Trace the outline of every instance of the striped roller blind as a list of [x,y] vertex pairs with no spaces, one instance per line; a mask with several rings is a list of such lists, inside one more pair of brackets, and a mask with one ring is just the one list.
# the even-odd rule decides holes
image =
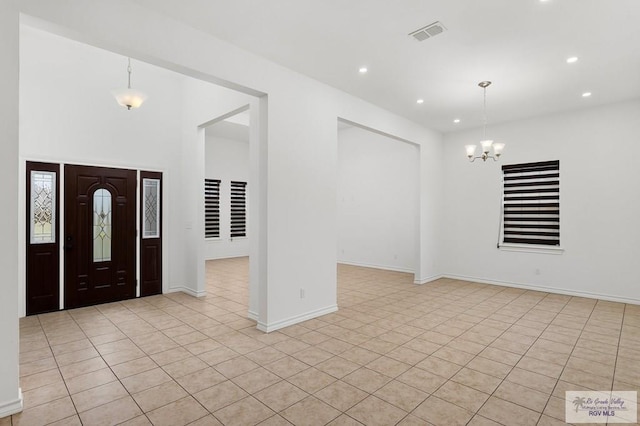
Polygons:
[[205,179],[205,238],[220,238],[220,185],[221,181],[214,179]]
[[230,234],[231,238],[238,237],[246,237],[246,190],[247,182],[231,181],[231,227]]
[[502,166],[504,187],[503,243],[509,243],[560,246],[560,233],[559,174],[559,161],[546,161]]

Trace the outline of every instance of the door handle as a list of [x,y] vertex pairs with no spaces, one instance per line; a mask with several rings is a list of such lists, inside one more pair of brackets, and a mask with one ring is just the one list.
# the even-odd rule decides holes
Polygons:
[[65,242],[64,246],[64,250],[71,250],[74,248],[73,241],[73,237],[71,236],[67,236]]

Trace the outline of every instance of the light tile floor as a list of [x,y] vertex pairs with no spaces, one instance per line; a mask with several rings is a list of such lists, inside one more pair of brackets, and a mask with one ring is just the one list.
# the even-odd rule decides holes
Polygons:
[[0,426],[13,425],[221,425],[361,425],[556,425],[564,424],[564,390],[640,390],[640,306],[444,279],[422,286],[413,285],[410,274],[339,265],[338,312],[267,334],[257,331],[254,322],[246,319],[248,292],[248,260],[240,258],[207,262],[208,297],[198,299],[178,293],[30,317],[21,320],[21,381],[25,406],[23,413],[0,420]]

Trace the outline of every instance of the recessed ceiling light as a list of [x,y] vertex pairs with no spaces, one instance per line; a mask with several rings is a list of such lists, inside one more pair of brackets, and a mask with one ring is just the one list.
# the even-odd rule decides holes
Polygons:
[[572,56],[574,57],[570,57],[566,59],[566,62],[570,64],[573,63],[577,62],[578,61],[578,57]]
[[540,2],[544,2],[542,3],[547,2],[550,0],[540,0]]
[[417,102],[417,104],[423,104],[424,102],[424,100],[423,99],[419,99],[415,102]]
[[589,97],[593,94],[590,92],[586,92],[582,94],[582,97]]
[[459,119],[455,119],[454,118],[453,123],[460,123],[461,120]]
[[368,72],[368,69],[366,67],[362,67],[360,68],[359,69],[359,73],[364,74]]

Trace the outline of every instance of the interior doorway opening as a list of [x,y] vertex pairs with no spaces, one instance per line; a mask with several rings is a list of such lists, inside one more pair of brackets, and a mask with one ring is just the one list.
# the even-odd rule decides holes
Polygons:
[[250,230],[249,200],[252,189],[251,176],[251,106],[247,105],[221,116],[201,126],[204,131],[204,249],[206,292],[210,295],[226,298],[229,309],[234,312],[247,314],[252,317],[249,306],[250,296],[250,272],[252,236]]
[[251,186],[249,181],[250,169],[250,112],[248,106],[243,111],[211,124],[204,129],[205,134],[205,260],[250,256],[249,249],[250,236],[248,232],[248,199]]
[[420,246],[420,148],[417,144],[344,120],[338,119],[337,225],[337,264],[375,268],[418,275]]

